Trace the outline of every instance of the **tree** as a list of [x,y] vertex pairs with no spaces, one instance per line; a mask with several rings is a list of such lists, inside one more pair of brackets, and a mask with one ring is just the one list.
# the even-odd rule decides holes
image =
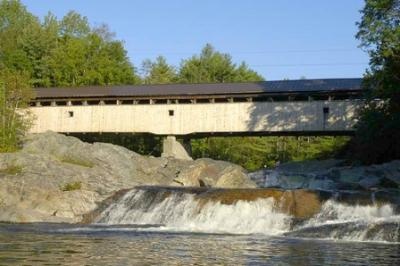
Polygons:
[[32,120],[28,112],[25,108],[28,104],[30,99],[33,97],[33,93],[29,84],[29,79],[26,75],[8,70],[2,70],[0,73],[0,152],[10,152],[17,149],[20,139],[26,133],[30,126]]
[[249,69],[245,63],[242,63],[238,68],[232,61],[232,57],[228,54],[219,52],[214,49],[212,45],[206,44],[199,55],[195,55],[188,59],[182,61],[179,72],[179,80],[183,83],[188,83],[227,82],[234,82],[257,81],[264,79],[254,71]]
[[60,35],[65,38],[83,38],[87,36],[91,31],[89,23],[87,17],[81,15],[74,11],[69,11],[63,18],[60,22]]
[[67,86],[100,85],[133,84],[138,82],[139,78],[135,73],[135,69],[129,61],[127,54],[123,46],[122,42],[113,39],[114,33],[110,32],[107,25],[103,24],[99,27],[91,29],[86,17],[81,16],[75,12],[71,11],[59,22],[58,42],[56,47],[52,50],[46,62],[49,70],[49,78],[52,86]]
[[263,77],[261,76],[255,71],[249,68],[247,64],[244,62],[242,62],[235,70],[235,74],[233,80],[233,82],[253,82],[262,81],[263,79]]
[[28,12],[25,7],[21,5],[19,1],[15,0],[5,0],[0,2],[0,67],[12,69],[18,71],[25,71],[30,73],[33,72],[33,65],[30,59],[29,51],[26,50],[25,43],[27,39],[32,38],[32,35],[36,34],[37,29],[40,25],[38,19]]
[[160,84],[175,83],[177,80],[177,74],[175,68],[167,63],[166,58],[162,56],[158,56],[154,62],[148,59],[143,62],[142,67],[144,74],[143,80],[145,84]]
[[362,11],[362,19],[358,24],[359,30],[356,36],[361,42],[361,47],[365,49],[370,55],[370,68],[365,75],[363,84],[367,98],[366,106],[361,110],[354,145],[356,158],[366,163],[377,163],[400,158],[400,1],[396,0],[366,0],[365,5]]
[[133,66],[130,62],[122,42],[114,39],[115,34],[111,32],[105,24],[91,28],[87,18],[73,11],[68,12],[60,21],[51,12],[45,17],[42,23],[23,6],[19,0],[1,0],[0,5],[0,68],[5,68],[26,73],[30,79],[30,83],[35,87],[45,87],[95,85],[132,84],[140,82]]

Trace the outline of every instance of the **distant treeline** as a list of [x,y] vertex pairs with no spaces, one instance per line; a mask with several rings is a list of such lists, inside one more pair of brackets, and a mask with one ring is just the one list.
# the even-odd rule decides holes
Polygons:
[[[30,121],[25,119],[15,110],[26,105],[32,92],[30,87],[51,87],[95,85],[228,82],[260,81],[266,79],[243,63],[235,64],[230,55],[215,50],[210,44],[206,44],[200,53],[182,60],[178,67],[169,64],[164,56],[160,56],[153,60],[145,60],[140,67],[140,72],[130,61],[122,41],[115,39],[115,34],[104,24],[92,27],[87,18],[73,11],[67,13],[61,20],[50,13],[41,19],[35,16],[26,9],[19,0],[0,0],[0,151],[11,151],[16,149],[21,138],[29,126]],[[367,73],[366,88],[378,88],[375,93],[370,93],[368,108],[362,110],[356,138],[351,141],[349,157],[367,163],[379,162],[400,157],[399,82],[399,34],[399,1],[389,0],[367,0],[359,30],[358,37],[371,56],[371,70]],[[279,162],[330,157],[343,147],[350,139],[343,137],[263,137],[216,138],[192,140],[194,157],[208,157],[232,161],[250,169],[272,166]],[[131,135],[87,135],[84,140],[93,141],[106,141],[124,145],[145,154],[160,155],[160,138],[148,136],[141,139]],[[377,97],[388,100],[383,104],[377,104],[373,101]]]
[[139,75],[137,70],[130,61],[122,41],[114,39],[115,34],[111,32],[106,24],[94,27],[91,26],[87,18],[73,11],[68,12],[64,17],[59,19],[49,12],[42,20],[30,13],[18,0],[2,0],[0,4],[0,67],[27,74],[30,78],[31,85],[35,87],[48,87],[98,85],[176,83],[257,81],[264,79],[244,63],[237,65],[233,63],[230,55],[217,52],[211,45],[206,45],[200,55],[183,60],[179,68],[169,65],[164,57],[160,56],[154,61],[145,60],[140,68],[143,75]]

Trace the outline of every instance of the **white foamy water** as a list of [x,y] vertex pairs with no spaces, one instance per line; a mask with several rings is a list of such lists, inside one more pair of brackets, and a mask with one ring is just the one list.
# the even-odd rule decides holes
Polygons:
[[145,191],[132,190],[106,210],[98,222],[109,224],[163,224],[163,230],[190,231],[198,232],[219,233],[252,234],[259,233],[274,235],[288,231],[290,227],[291,216],[281,213],[274,212],[274,201],[272,198],[256,200],[251,202],[247,201],[239,201],[234,204],[228,205],[209,201],[203,205],[190,194],[173,194],[154,204],[146,205],[148,204],[140,205],[134,203],[149,200]]
[[307,222],[306,226],[316,226],[326,224],[335,223],[358,222],[368,223],[393,219],[399,218],[399,216],[396,216],[393,209],[391,205],[387,204],[381,205],[349,205],[341,203],[336,202],[332,200],[329,200],[323,204],[320,212],[314,217]]
[[320,231],[321,238],[326,238],[342,240],[357,241],[372,241],[397,242],[399,238],[400,222],[400,215],[396,215],[392,206],[388,204],[380,205],[347,205],[330,200],[323,204],[321,210],[316,216],[311,218],[302,226],[296,230],[307,230]]
[[329,200],[323,204],[320,212],[313,217],[293,227],[293,217],[277,210],[274,198],[260,199],[253,201],[246,201],[240,200],[233,204],[223,204],[217,201],[200,201],[194,194],[172,191],[150,191],[133,189],[116,202],[110,205],[101,215],[97,222],[101,224],[116,225],[127,225],[131,224],[148,225],[162,225],[158,227],[142,229],[146,230],[181,231],[213,233],[248,234],[285,235],[300,237],[325,238],[358,241],[378,241],[397,242],[399,238],[400,222],[400,216],[396,215],[391,205],[387,204],[381,205],[349,205]]

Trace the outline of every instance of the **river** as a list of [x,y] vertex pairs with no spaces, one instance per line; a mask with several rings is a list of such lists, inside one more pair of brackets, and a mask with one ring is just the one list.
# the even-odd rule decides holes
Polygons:
[[230,204],[221,204],[221,202],[199,200],[195,194],[180,191],[145,189],[132,189],[104,209],[91,224],[57,224],[41,223],[19,224],[0,224],[0,265],[216,265],[400,265],[400,244],[399,239],[400,217],[391,204],[350,205],[329,200],[324,202],[319,213],[310,218],[300,220],[275,208],[277,203],[271,198],[248,201],[240,200]]

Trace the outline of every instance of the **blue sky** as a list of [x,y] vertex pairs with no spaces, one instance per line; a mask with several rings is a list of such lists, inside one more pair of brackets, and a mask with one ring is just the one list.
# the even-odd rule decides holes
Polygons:
[[211,43],[217,50],[231,54],[235,63],[244,61],[268,80],[273,80],[286,78],[295,79],[302,77],[313,78],[361,77],[368,65],[368,55],[358,48],[359,43],[354,36],[357,31],[356,23],[361,17],[359,10],[363,8],[364,0],[278,0],[164,0],[146,0],[140,1],[130,0],[115,0],[111,1],[81,0],[56,1],[52,0],[21,0],[31,12],[41,18],[50,11],[60,18],[72,9],[87,17],[92,25],[107,24],[116,34],[116,38],[124,41],[129,56],[134,65],[139,69],[143,60],[147,58],[153,59],[158,55],[164,55],[170,64],[179,65],[181,60],[199,52],[206,43]]

